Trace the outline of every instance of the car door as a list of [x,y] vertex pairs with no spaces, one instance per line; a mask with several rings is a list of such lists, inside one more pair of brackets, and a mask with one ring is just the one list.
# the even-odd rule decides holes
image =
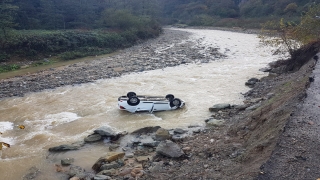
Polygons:
[[150,112],[152,111],[154,106],[154,102],[152,101],[140,101],[139,105],[137,106],[136,111],[141,111],[139,112],[145,111]]
[[162,111],[169,110],[171,109],[168,101],[156,101],[158,102],[154,102],[154,106],[152,111]]

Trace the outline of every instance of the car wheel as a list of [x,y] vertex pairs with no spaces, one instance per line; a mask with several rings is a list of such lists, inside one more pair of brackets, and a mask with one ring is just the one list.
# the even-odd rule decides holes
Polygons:
[[127,95],[128,98],[135,97],[136,95],[136,93],[134,92],[128,92]]
[[128,104],[132,106],[135,106],[139,104],[140,103],[140,99],[137,97],[130,97],[127,101]]
[[165,98],[171,102],[174,98],[174,95],[170,94],[168,94],[168,96],[167,94]]
[[177,98],[175,98],[170,102],[170,106],[172,107],[176,107],[179,108],[181,105],[181,100]]

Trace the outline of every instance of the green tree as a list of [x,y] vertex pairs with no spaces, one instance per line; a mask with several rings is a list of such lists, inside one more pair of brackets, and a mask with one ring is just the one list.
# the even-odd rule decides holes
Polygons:
[[264,24],[259,36],[261,41],[264,45],[276,47],[277,48],[276,53],[288,53],[293,56],[293,52],[302,46],[306,45],[314,41],[320,40],[320,17],[317,15],[320,11],[320,4],[316,4],[318,5],[311,6],[307,12],[301,17],[301,22],[297,24],[290,22],[286,22],[282,19],[278,22],[274,21],[270,21]]
[[314,6],[310,6],[309,10],[302,16],[300,24],[296,27],[294,29],[293,33],[294,39],[295,39],[303,44],[307,44],[313,41],[320,40],[320,4],[318,4]]
[[2,31],[3,36],[6,38],[8,34],[8,30],[12,29],[16,24],[14,20],[14,17],[18,8],[19,7],[9,4],[12,3],[12,0],[0,0],[0,28]]

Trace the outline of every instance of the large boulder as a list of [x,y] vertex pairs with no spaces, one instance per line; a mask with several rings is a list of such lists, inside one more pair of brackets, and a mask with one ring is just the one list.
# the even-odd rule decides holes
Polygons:
[[151,126],[149,127],[145,127],[134,131],[130,134],[143,134],[154,133],[159,129],[162,127],[158,126]]
[[230,109],[231,105],[230,107],[230,104],[224,103],[220,103],[222,104],[216,104],[209,108],[209,111],[213,112],[217,112],[224,109]]
[[172,158],[176,158],[180,157],[185,154],[184,153],[180,147],[175,143],[169,140],[166,140],[161,142],[156,149],[156,152],[159,154]]
[[251,88],[258,82],[261,81],[259,79],[255,78],[251,78],[244,84],[247,86]]
[[155,134],[155,140],[162,141],[162,140],[166,140],[171,138],[171,136],[168,130],[164,129],[165,128],[161,128],[157,130]]
[[84,142],[79,142],[75,143],[68,145],[67,144],[54,147],[49,148],[49,151],[52,152],[57,152],[66,151],[73,150],[77,150],[84,145]]
[[90,142],[88,143],[93,142],[100,141],[102,138],[103,137],[99,134],[93,134],[89,135],[86,137],[84,139],[85,142]]
[[180,128],[176,128],[175,130],[174,128],[174,132],[173,130],[174,134],[182,134],[187,132],[188,131]]
[[113,138],[117,136],[118,135],[115,131],[115,130],[108,126],[103,126],[95,130],[94,131],[95,134],[99,134],[99,135]]

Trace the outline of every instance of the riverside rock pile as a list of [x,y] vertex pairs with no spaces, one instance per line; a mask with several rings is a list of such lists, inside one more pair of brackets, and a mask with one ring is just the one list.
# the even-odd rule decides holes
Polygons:
[[190,127],[186,129],[182,129],[178,128],[169,130],[164,129],[159,126],[141,128],[129,134],[122,132],[123,133],[118,133],[110,127],[104,126],[95,130],[93,134],[87,136],[81,141],[67,145],[67,144],[49,148],[50,153],[57,153],[74,150],[79,150],[85,146],[89,146],[93,143],[104,141],[109,139],[109,143],[104,145],[109,147],[109,149],[106,153],[99,158],[93,165],[91,170],[87,171],[83,168],[73,164],[74,160],[73,158],[69,158],[61,159],[61,164],[55,164],[56,171],[62,173],[62,176],[66,179],[97,179],[101,180],[114,179],[137,179],[148,174],[150,175],[161,172],[166,172],[169,166],[165,165],[166,163],[171,164],[168,162],[158,161],[159,157],[165,157],[177,159],[186,159],[190,154],[191,147],[185,145],[177,144],[191,135],[199,133],[205,130],[203,127]]
[[218,48],[214,47],[207,47],[201,44],[201,40],[186,40],[191,33],[167,29],[166,28],[163,35],[158,38],[150,40],[135,46],[122,50],[115,55],[105,58],[100,58],[90,61],[80,62],[64,67],[53,69],[43,70],[39,72],[27,75],[6,79],[0,81],[0,98],[16,96],[22,96],[29,92],[37,92],[47,89],[51,89],[67,85],[74,85],[83,83],[94,82],[95,80],[116,77],[130,73],[157,69],[191,63],[206,63],[226,56],[218,52]]

